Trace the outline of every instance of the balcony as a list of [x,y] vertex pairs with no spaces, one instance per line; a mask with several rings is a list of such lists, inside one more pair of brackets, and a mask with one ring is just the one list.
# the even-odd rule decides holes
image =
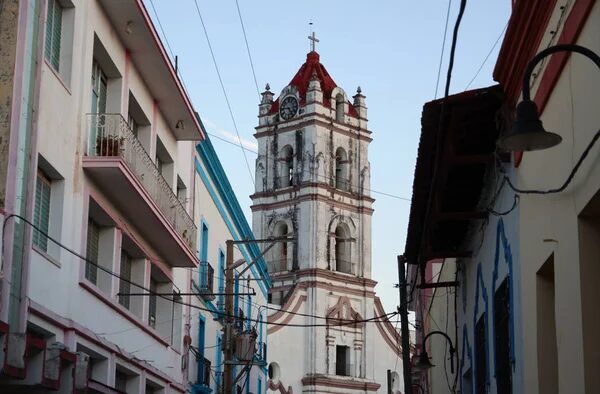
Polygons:
[[167,264],[176,267],[192,267],[196,265],[196,258],[194,254],[197,230],[192,219],[142,145],[129,128],[124,118],[119,114],[88,114],[89,140],[86,155],[83,159],[83,168],[86,173],[102,191],[105,196],[113,202],[120,211],[137,229],[148,242],[155,247]]
[[205,300],[209,300],[211,301],[215,299],[213,288],[214,278],[214,270],[210,263],[206,261],[200,261],[199,284],[198,289],[200,294]]

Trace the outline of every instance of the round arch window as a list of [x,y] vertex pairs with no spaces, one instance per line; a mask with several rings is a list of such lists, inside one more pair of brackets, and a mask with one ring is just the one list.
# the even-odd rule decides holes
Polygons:
[[268,367],[268,375],[269,379],[273,381],[276,385],[279,381],[280,377],[280,369],[279,365],[275,362],[271,362]]

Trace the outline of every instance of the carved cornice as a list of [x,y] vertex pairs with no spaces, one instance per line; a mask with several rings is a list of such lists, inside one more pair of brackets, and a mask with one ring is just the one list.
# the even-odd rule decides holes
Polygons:
[[269,203],[256,204],[251,206],[251,210],[254,212],[259,211],[270,210],[299,204],[299,203],[307,201],[319,201],[344,210],[359,213],[363,213],[371,215],[374,212],[373,208],[358,206],[358,207],[351,204],[338,201],[330,197],[328,197],[315,193],[310,193],[297,197],[293,199]]
[[356,194],[335,188],[324,182],[301,182],[300,184],[295,186],[267,191],[259,192],[250,195],[250,199],[273,197],[293,193],[305,188],[315,188],[322,189],[330,193],[353,199],[357,201],[365,201],[371,203],[375,202],[375,199],[369,196]]
[[322,386],[338,388],[349,390],[359,390],[365,392],[376,392],[381,386],[380,384],[370,381],[355,379],[346,379],[324,375],[307,375],[301,379],[303,386]]

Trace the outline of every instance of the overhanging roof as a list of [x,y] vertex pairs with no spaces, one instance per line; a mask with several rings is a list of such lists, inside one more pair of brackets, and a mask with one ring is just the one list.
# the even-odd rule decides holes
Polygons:
[[[179,79],[151,20],[142,0],[99,0],[101,5],[120,39],[129,52],[132,60],[154,98],[158,101],[158,105],[161,111],[177,140],[191,140],[198,141],[205,137],[202,129],[195,116],[191,101],[187,95]],[[183,121],[183,127],[175,128],[179,120]],[[128,23],[130,27],[128,34],[127,29]]]
[[[503,93],[500,85],[469,91],[426,103],[423,108],[422,117],[422,128],[413,184],[413,191],[405,251],[404,255],[409,263],[415,264],[424,263],[433,258],[456,257],[467,257],[471,252],[463,248],[463,243],[470,221],[485,218],[487,212],[479,206],[486,168],[494,163],[495,157],[496,141],[499,135],[499,111],[503,103]],[[440,123],[443,100],[446,100],[444,118]],[[436,148],[440,154],[436,162]]]

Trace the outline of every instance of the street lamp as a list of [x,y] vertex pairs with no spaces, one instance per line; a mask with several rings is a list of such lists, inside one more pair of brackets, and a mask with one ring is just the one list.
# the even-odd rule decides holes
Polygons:
[[573,44],[562,44],[549,47],[536,55],[528,64],[524,73],[522,91],[523,100],[517,105],[516,112],[516,118],[509,133],[500,139],[499,144],[500,148],[510,151],[530,151],[541,150],[553,147],[559,144],[563,140],[559,135],[545,130],[539,117],[538,109],[535,103],[531,100],[529,81],[535,67],[542,59],[557,52],[575,52],[583,55],[587,57],[591,60],[600,68],[600,57],[592,51],[584,47]]
[[434,334],[439,334],[445,337],[449,343],[450,347],[450,353],[451,373],[454,374],[454,357],[455,349],[453,345],[452,341],[449,336],[445,333],[441,331],[432,331],[425,336],[423,340],[422,347],[423,350],[419,356],[419,360],[415,365],[415,369],[425,371],[435,366],[430,361],[428,354],[426,350],[426,342],[429,337]]

